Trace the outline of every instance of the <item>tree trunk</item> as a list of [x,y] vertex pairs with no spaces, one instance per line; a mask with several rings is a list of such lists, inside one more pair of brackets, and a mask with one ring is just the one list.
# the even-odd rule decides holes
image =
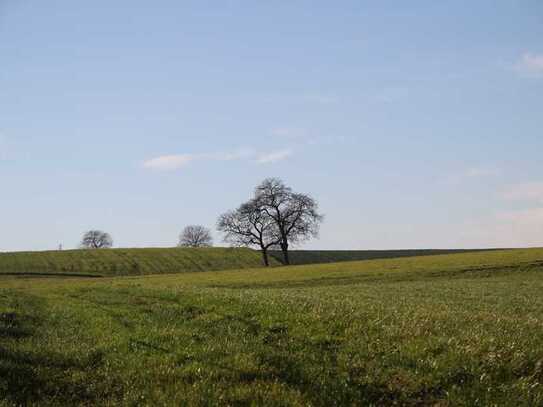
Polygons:
[[289,247],[288,243],[283,243],[280,245],[283,253],[284,263],[284,265],[290,265],[290,261],[289,257],[288,248]]
[[269,262],[267,249],[262,248],[261,250],[265,267],[269,267]]

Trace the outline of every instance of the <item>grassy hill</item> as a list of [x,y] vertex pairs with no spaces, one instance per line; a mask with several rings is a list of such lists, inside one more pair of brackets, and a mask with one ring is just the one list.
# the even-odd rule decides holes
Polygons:
[[[316,264],[367,260],[423,256],[434,255],[457,254],[482,251],[497,250],[495,249],[448,250],[432,249],[415,249],[413,250],[293,250],[289,252],[290,260],[292,265]],[[283,254],[279,251],[270,251],[271,256],[279,262],[283,263]]]
[[534,406],[543,404],[543,249],[470,253],[278,268],[97,279],[21,279],[0,276],[0,405],[290,405],[294,406],[375,405],[466,405]]
[[[147,248],[143,249],[72,250],[56,251],[0,253],[0,274],[19,275],[55,275],[64,276],[68,275],[92,277],[121,276],[203,271],[212,271],[261,267],[262,261],[258,251],[240,248],[205,248],[199,249],[181,248]],[[291,251],[291,260],[293,265],[297,265],[391,258],[408,257],[439,254],[462,253],[467,251],[441,250],[405,250],[383,251],[304,251]],[[271,258],[272,264],[281,264],[282,256],[280,252],[273,252]]]
[[248,249],[212,248],[148,248],[142,249],[73,250],[67,251],[27,252],[0,253],[0,274],[14,274],[23,275],[42,274],[57,275],[104,276],[138,275],[234,269],[253,268],[261,266],[262,262],[259,252]]

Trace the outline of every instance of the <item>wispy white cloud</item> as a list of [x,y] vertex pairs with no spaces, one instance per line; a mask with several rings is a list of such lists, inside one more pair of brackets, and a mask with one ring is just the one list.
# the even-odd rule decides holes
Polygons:
[[143,163],[143,167],[148,169],[164,171],[170,171],[179,169],[186,166],[195,161],[201,161],[205,160],[210,161],[230,161],[237,160],[254,156],[254,151],[249,149],[238,150],[240,151],[230,152],[205,153],[201,154],[183,154],[165,155],[153,158],[148,160]]
[[191,164],[198,161],[233,161],[240,160],[253,161],[259,164],[265,164],[272,163],[283,160],[292,154],[292,150],[284,150],[265,153],[258,153],[252,149],[243,149],[238,151],[195,154],[179,154],[165,155],[152,158],[143,162],[143,167],[146,169],[160,171],[174,171],[186,167]]
[[516,65],[516,69],[521,73],[534,76],[543,77],[543,54],[528,53],[524,53]]
[[282,150],[268,153],[259,155],[256,159],[257,164],[269,164],[281,161],[286,159],[292,155],[294,151],[290,150],[286,149],[287,150]]
[[500,175],[500,169],[493,167],[475,166],[477,167],[473,167],[467,168],[449,176],[449,181],[453,183],[460,183],[464,181],[496,176]]
[[196,155],[186,154],[180,154],[178,155],[166,155],[157,157],[147,160],[143,163],[143,167],[148,169],[166,171],[176,170],[185,166],[196,159]]
[[247,148],[232,152],[222,152],[214,153],[200,154],[195,156],[196,159],[218,161],[231,161],[251,158],[256,152],[252,149]]
[[467,178],[474,178],[483,177],[494,176],[499,175],[500,171],[498,169],[494,168],[477,167],[473,167],[468,169],[464,172],[463,176]]

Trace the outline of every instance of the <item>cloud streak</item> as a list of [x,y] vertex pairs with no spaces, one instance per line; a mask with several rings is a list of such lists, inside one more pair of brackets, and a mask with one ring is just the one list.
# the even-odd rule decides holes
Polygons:
[[522,73],[530,75],[539,77],[543,77],[543,54],[524,53],[519,61],[516,65],[517,70]]
[[282,161],[288,158],[293,154],[292,150],[284,150],[272,152],[265,154],[259,155],[255,161],[259,164],[270,164]]
[[499,175],[500,171],[494,168],[476,167],[472,167],[474,168],[470,168],[462,175],[466,178],[477,178],[482,177],[495,176]]
[[448,181],[456,184],[466,181],[479,179],[483,178],[492,177],[500,175],[501,171],[497,168],[487,167],[471,167],[450,176]]
[[170,171],[178,169],[183,167],[187,165],[195,159],[195,155],[185,154],[178,155],[167,155],[156,157],[152,159],[148,160],[143,163],[143,167],[147,169],[166,171]]
[[161,171],[175,171],[186,167],[195,162],[210,161],[236,161],[241,160],[252,161],[258,164],[271,164],[285,159],[292,155],[292,150],[286,150],[274,151],[266,153],[258,153],[250,148],[233,152],[224,152],[193,154],[175,154],[158,156],[147,160],[143,162],[143,168],[150,170]]

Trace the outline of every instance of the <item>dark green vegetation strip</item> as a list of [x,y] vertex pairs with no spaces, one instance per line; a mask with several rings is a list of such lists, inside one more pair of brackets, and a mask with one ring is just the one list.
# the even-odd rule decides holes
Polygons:
[[34,275],[38,274],[54,276],[63,275],[78,275],[82,277],[97,276],[120,276],[188,272],[251,268],[261,267],[262,261],[259,253],[249,249],[209,248],[194,249],[186,248],[152,248],[148,249],[120,249],[31,252],[0,253],[0,274]]
[[272,405],[326,406],[361,405],[488,405],[530,406],[543,405],[543,250],[518,250],[257,270],[196,273],[116,279],[0,279],[0,405]]
[[[440,249],[418,249],[414,250],[336,250],[298,250],[290,251],[290,261],[292,265],[316,264],[342,262],[347,261],[355,261],[409,257],[415,257],[433,255],[456,254],[475,252],[501,250],[505,249],[472,249],[466,250],[460,249],[456,250]],[[279,262],[283,264],[283,254],[279,251],[270,251],[271,256]]]

